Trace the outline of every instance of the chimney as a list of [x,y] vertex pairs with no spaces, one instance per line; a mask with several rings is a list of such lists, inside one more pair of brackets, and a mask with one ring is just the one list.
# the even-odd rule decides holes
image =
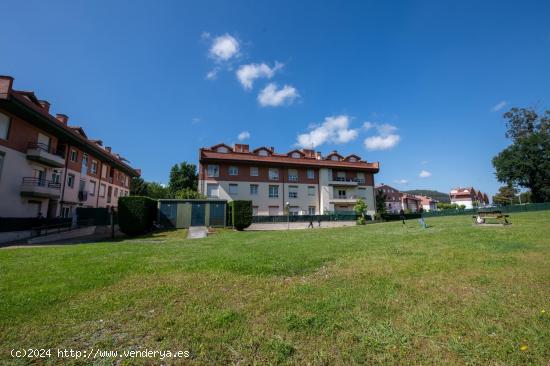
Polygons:
[[110,154],[112,150],[112,148],[111,147],[105,147],[105,150],[109,152]]
[[322,158],[321,152],[319,151],[317,151],[316,154],[316,158],[317,160],[321,160]]
[[6,99],[12,88],[13,82],[13,77],[9,76],[0,75],[0,99]]
[[275,151],[273,146],[270,148],[272,153],[276,152]]
[[44,100],[39,100],[39,102],[41,106],[45,111],[49,113],[50,105],[50,103],[48,101]]
[[66,126],[67,126],[69,117],[64,114],[56,114],[56,119],[61,123]]

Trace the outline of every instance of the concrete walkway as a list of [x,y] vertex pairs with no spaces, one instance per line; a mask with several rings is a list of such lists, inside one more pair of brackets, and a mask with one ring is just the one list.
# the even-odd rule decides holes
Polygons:
[[196,239],[203,238],[207,237],[208,233],[207,227],[203,226],[196,226],[192,227],[189,227],[187,239]]

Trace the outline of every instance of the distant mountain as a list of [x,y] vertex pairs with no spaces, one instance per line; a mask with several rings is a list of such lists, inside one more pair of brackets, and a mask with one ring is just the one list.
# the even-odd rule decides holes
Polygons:
[[413,190],[403,191],[402,192],[415,195],[422,195],[430,197],[439,201],[439,202],[450,203],[450,199],[448,194],[432,190],[428,190],[418,189],[417,190]]

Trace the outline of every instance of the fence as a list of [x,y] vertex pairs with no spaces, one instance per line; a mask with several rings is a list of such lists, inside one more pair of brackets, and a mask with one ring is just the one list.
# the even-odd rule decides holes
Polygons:
[[312,222],[325,221],[353,221],[357,220],[357,215],[354,213],[349,213],[333,213],[322,215],[295,215],[259,216],[253,216],[252,221],[254,223],[275,223],[298,222],[307,222],[314,221]]
[[488,208],[484,208],[462,209],[449,209],[445,210],[424,212],[422,216],[426,217],[450,216],[455,215],[476,215],[479,211],[494,210],[500,210],[505,213],[529,212],[534,211],[550,210],[550,203],[549,202],[545,203],[538,203],[520,204],[512,205],[496,206]]

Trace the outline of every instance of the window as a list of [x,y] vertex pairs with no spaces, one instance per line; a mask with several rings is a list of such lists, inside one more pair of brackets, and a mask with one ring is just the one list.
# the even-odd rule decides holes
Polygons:
[[218,147],[216,151],[220,153],[227,153],[229,152],[228,148],[224,146],[219,146],[221,147]]
[[315,186],[308,186],[308,196],[313,196],[317,195],[315,193]]
[[90,190],[89,194],[92,196],[96,195],[95,194],[96,186],[96,182],[94,181],[90,181]]
[[267,156],[269,155],[268,151],[264,150],[266,149],[262,149],[258,151],[258,155],[261,156]]
[[0,152],[0,180],[2,176],[2,172],[5,158],[5,154],[4,152]]
[[77,162],[78,160],[78,152],[75,150],[71,149],[70,156],[71,161],[73,162]]
[[0,139],[7,140],[9,132],[11,121],[10,117],[1,113],[0,114]]
[[358,196],[363,197],[361,198],[366,198],[366,189],[364,188],[358,188]]
[[102,165],[102,171],[101,176],[102,178],[106,178],[107,176],[107,168],[109,168],[105,165]]
[[259,172],[258,167],[250,167],[250,176],[259,176]]
[[258,193],[258,185],[256,184],[251,184],[250,187],[250,195],[257,195]]
[[314,206],[309,206],[308,209],[308,215],[315,215],[316,211],[316,207]]
[[355,162],[358,160],[354,157],[350,157],[348,160],[351,162]]
[[67,186],[71,188],[74,188],[75,176],[74,174],[68,174],[67,181]]
[[289,198],[298,198],[298,186],[289,186],[289,190],[288,195]]
[[289,209],[289,215],[291,216],[295,216],[299,215],[299,213],[300,211],[298,206],[290,206]]
[[218,177],[219,175],[219,166],[217,165],[208,165],[208,177]]
[[211,198],[218,198],[219,196],[219,185],[217,184],[207,184],[207,196]]
[[229,184],[229,194],[234,195],[238,194],[238,185],[236,184]]
[[365,177],[363,172],[358,172],[357,174],[356,181],[360,184],[364,184],[365,182]]
[[64,206],[63,208],[62,206],[61,216],[64,218],[70,218],[71,216],[71,210],[69,206]]
[[104,184],[100,184],[99,192],[99,196],[101,197],[105,197],[106,185]]
[[332,161],[339,161],[339,159],[337,155],[332,155],[331,158]]
[[61,179],[61,175],[59,171],[56,168],[52,173],[52,182],[56,183],[60,183]]
[[310,179],[314,179],[315,177],[315,171],[312,169],[308,169],[307,172],[307,178]]
[[252,207],[253,213],[252,211],[253,215],[253,216],[257,216],[258,215],[258,211],[259,207],[258,206],[254,206]]
[[279,206],[269,206],[269,215],[271,216],[275,216],[279,215]]
[[279,178],[279,172],[277,168],[270,168],[269,171],[269,179],[272,180],[278,180]]
[[92,161],[91,168],[91,174],[97,174],[97,161],[93,160],[95,161]]
[[296,169],[289,169],[288,172],[288,180],[291,181],[298,181],[298,173]]
[[346,190],[338,190],[338,198],[342,198],[345,199],[346,197]]
[[301,157],[300,153],[296,152],[295,152],[291,154],[291,157],[294,158],[301,158]]
[[230,166],[229,169],[229,175],[232,176],[237,176],[238,174],[238,167],[234,166]]
[[118,195],[118,188],[115,188],[114,191],[114,197],[117,197]]
[[279,197],[278,193],[279,189],[278,191],[279,186],[275,185],[270,185],[269,188],[269,198],[277,198]]

